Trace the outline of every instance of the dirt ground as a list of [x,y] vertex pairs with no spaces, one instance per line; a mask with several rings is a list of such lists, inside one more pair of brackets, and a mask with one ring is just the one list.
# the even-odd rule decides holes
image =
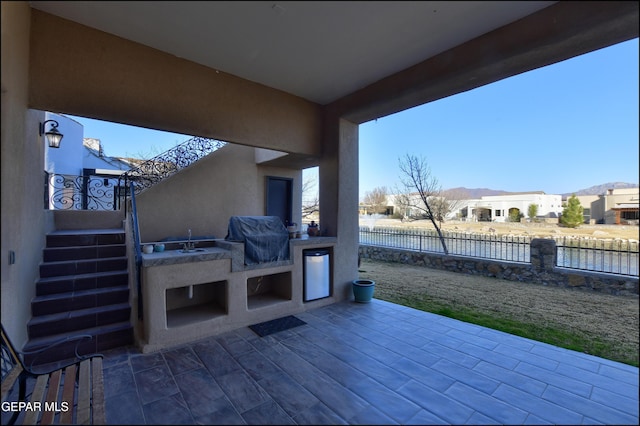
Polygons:
[[637,296],[616,296],[577,290],[545,286],[537,284],[513,282],[495,278],[476,276],[396,263],[381,262],[362,259],[359,278],[377,281],[374,296],[383,300],[385,295],[397,294],[416,295],[425,293],[440,302],[456,306],[471,307],[486,313],[494,312],[507,315],[520,321],[548,325],[576,332],[589,338],[597,337],[609,342],[613,342],[629,350],[639,351],[639,300]]

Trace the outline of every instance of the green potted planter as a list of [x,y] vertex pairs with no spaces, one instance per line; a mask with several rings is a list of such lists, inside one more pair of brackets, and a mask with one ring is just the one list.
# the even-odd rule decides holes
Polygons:
[[355,302],[362,303],[366,303],[370,302],[373,296],[374,291],[375,287],[375,281],[366,279],[357,279],[352,281],[352,285]]

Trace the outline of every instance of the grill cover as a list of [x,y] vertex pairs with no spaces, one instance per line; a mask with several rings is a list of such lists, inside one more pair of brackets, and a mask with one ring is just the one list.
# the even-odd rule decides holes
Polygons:
[[225,239],[231,241],[243,242],[245,246],[245,265],[249,265],[286,260],[289,260],[289,233],[278,216],[232,216],[229,221],[228,233]]

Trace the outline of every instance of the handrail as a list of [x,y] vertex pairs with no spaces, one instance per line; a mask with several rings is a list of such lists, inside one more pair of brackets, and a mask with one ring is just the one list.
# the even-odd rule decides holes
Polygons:
[[143,190],[152,186],[166,178],[189,166],[195,162],[224,146],[226,142],[214,139],[199,137],[194,137],[178,145],[151,159],[144,161],[136,167],[131,169],[122,175],[125,182],[131,181],[136,182],[135,190],[139,193]]
[[142,256],[140,240],[140,235],[138,219],[136,202],[134,186],[134,182],[129,182],[128,188],[131,194],[131,223],[134,236],[135,258],[135,269],[137,289],[138,309],[138,319],[143,319],[143,304],[141,276],[141,270]]
[[[141,273],[142,257],[140,235],[136,202],[135,194],[172,175],[225,145],[227,142],[206,138],[194,137],[161,154],[120,175],[118,181],[119,188],[124,180],[125,195],[124,200],[130,191],[131,201],[131,223],[134,236],[135,261],[138,307],[138,318],[143,319],[143,299]],[[118,202],[115,208],[120,207]],[[120,203],[121,198],[117,197]]]

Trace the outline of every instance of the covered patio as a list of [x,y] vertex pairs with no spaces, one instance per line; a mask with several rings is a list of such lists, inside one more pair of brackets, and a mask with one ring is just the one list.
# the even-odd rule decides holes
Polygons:
[[379,300],[370,303],[341,302],[295,315],[307,324],[262,337],[245,327],[208,339],[142,356],[135,348],[115,350],[105,354],[105,390],[108,424],[638,424],[638,372],[637,368]]
[[[638,369],[376,300],[367,305],[350,302],[350,282],[358,276],[358,126],[363,123],[638,37],[638,2],[618,2],[40,2],[2,2],[2,205],[2,323],[19,348],[28,341],[28,326],[47,234],[57,229],[53,212],[43,209],[44,139],[39,129],[47,111],[215,139],[256,150],[236,156],[251,168],[227,162],[243,179],[225,178],[225,185],[205,185],[216,191],[199,210],[192,207],[194,197],[181,197],[178,209],[158,209],[151,227],[167,232],[168,223],[208,235],[193,222],[224,224],[234,215],[266,215],[264,175],[293,178],[296,208],[300,203],[302,169],[318,166],[321,227],[325,236],[334,238],[333,295],[294,313],[307,324],[262,338],[242,324],[211,337],[145,354],[133,347],[106,352],[104,371],[108,424],[259,424],[560,423],[638,424]],[[144,320],[132,306],[130,319],[142,344]],[[191,176],[181,187],[190,189],[203,182],[219,182]],[[220,220],[191,216],[192,211],[216,212]],[[135,289],[134,268],[130,270],[130,287]],[[159,190],[159,201],[172,192]]]

